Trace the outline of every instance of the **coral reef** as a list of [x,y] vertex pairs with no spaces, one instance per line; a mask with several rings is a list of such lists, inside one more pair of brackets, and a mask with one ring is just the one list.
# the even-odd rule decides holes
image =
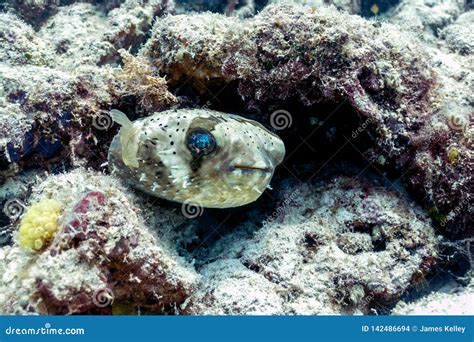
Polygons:
[[217,315],[274,315],[283,314],[284,310],[282,296],[278,293],[285,289],[268,281],[264,276],[246,268],[239,260],[229,259],[231,260],[221,259],[210,264],[200,272],[204,280],[196,294],[190,298],[191,303],[187,310],[186,314]]
[[[80,3],[63,7],[47,21],[37,34],[27,25],[11,14],[0,14],[0,121],[0,148],[5,176],[9,175],[27,167],[47,164],[59,160],[81,166],[85,159],[96,167],[106,159],[107,151],[103,141],[113,136],[113,129],[108,136],[107,131],[113,123],[107,113],[113,105],[120,106],[122,99],[132,94],[136,100],[137,112],[162,109],[175,102],[176,98],[167,91],[165,80],[154,74],[152,68],[137,62],[124,51],[124,68],[97,67],[107,61],[118,60],[118,48],[139,44],[147,27],[158,10],[162,10],[163,4],[155,2],[135,11],[128,10],[135,2],[127,1],[124,5],[109,12],[106,23],[103,15],[92,4]],[[77,32],[84,32],[78,40]],[[74,30],[68,29],[72,25]]]
[[270,0],[269,3],[276,4],[294,4],[296,3],[302,5],[310,6],[314,8],[318,8],[331,5],[337,8],[338,10],[346,12],[350,14],[357,14],[363,17],[367,17],[371,18],[384,15],[400,3],[400,0],[384,0],[380,1],[376,0]]
[[0,201],[3,205],[2,210],[0,212],[0,247],[12,244],[12,232],[16,230],[18,221],[21,215],[25,212],[26,206],[24,203],[31,193],[31,188],[36,184],[46,177],[46,175],[42,175],[35,170],[30,170],[19,175],[12,176],[6,179],[6,181],[2,182],[0,194]]
[[465,11],[465,0],[444,1],[440,0],[402,0],[399,5],[393,8],[387,16],[389,21],[398,24],[405,30],[409,32],[416,32],[418,37],[428,42],[435,43],[440,30],[453,21],[462,13]]
[[270,0],[269,3],[272,4],[295,4],[309,6],[313,8],[318,8],[323,7],[327,5],[334,5],[338,10],[344,11],[351,14],[360,14],[361,8],[361,2],[358,0],[296,0],[292,1],[286,0]]
[[[6,0],[0,4],[0,208],[0,314],[9,314],[319,314],[472,314],[472,298],[473,214],[472,210],[473,38],[472,6],[461,0],[389,0],[385,1],[333,0],[250,0],[246,1],[130,0],[90,1]],[[108,148],[118,130],[109,113],[112,108],[125,112],[130,120],[159,114],[171,107],[219,110],[249,118],[276,132],[285,143],[288,157],[275,172],[271,185],[256,203],[233,209],[188,208],[135,191],[107,171]],[[286,114],[285,128],[277,125],[274,115]]]
[[[137,46],[143,42],[146,31],[150,28],[153,17],[162,15],[173,9],[167,1],[126,0],[120,6],[109,11],[100,10],[100,6],[92,4],[79,2],[75,4],[58,8],[58,12],[49,18],[42,26],[38,33],[50,46],[51,50],[59,56],[58,63],[69,70],[83,64],[102,65],[108,62],[119,60],[117,51],[121,48],[128,49]],[[77,32],[81,32],[81,39],[77,38]]]
[[30,22],[35,25],[37,25],[43,21],[48,15],[54,14],[57,10],[59,6],[59,1],[49,0],[7,0],[0,3],[0,8],[4,11],[10,11],[14,12],[20,16],[25,20]]
[[41,65],[51,65],[55,63],[54,54],[49,50],[46,42],[38,37],[32,28],[28,25],[20,20],[13,14],[0,13],[0,63],[7,63],[11,65],[22,65],[26,64]]
[[100,132],[103,127],[95,123],[102,114],[104,110],[108,110],[113,99],[109,86],[113,82],[110,72],[104,69],[92,69],[96,77],[90,77],[86,75],[72,75],[66,72],[45,67],[29,65],[14,67],[0,63],[0,78],[1,100],[4,105],[0,107],[0,115],[1,149],[6,152],[6,157],[9,162],[9,169],[15,164],[21,164],[20,169],[26,165],[37,165],[47,160],[62,159],[69,153],[73,155],[82,155],[87,154],[90,161],[98,151],[90,151],[97,147],[98,139],[93,132]]
[[[367,129],[373,140],[371,146],[365,149],[366,158],[389,168],[399,170],[408,186],[429,211],[438,213],[435,217],[440,221],[458,208],[459,213],[442,226],[453,237],[464,235],[472,222],[472,216],[469,210],[469,188],[472,183],[472,165],[469,161],[471,132],[469,105],[463,104],[463,110],[454,113],[446,109],[451,105],[450,99],[439,94],[452,93],[452,87],[442,87],[433,64],[425,57],[424,47],[409,35],[404,36],[395,26],[378,22],[368,22],[363,19],[338,12],[333,8],[312,8],[285,4],[266,7],[262,12],[245,22],[213,14],[184,15],[168,17],[155,24],[152,37],[140,52],[169,76],[172,85],[191,79],[197,87],[206,89],[216,84],[222,87],[232,82],[238,84],[238,91],[251,108],[265,112],[280,108],[294,97],[307,106],[326,101],[347,102],[361,115],[360,123],[369,122]],[[446,156],[453,145],[458,150],[456,163],[449,163]],[[468,85],[472,85],[472,75],[462,86],[463,94],[469,93]]]
[[262,228],[249,238],[243,240],[239,231],[233,232],[216,243],[202,267],[203,282],[196,293],[190,299],[188,309],[195,314],[269,314],[276,313],[312,315],[316,314],[359,313],[381,312],[374,303],[392,304],[409,288],[421,282],[436,261],[438,240],[426,216],[417,208],[406,206],[406,200],[396,192],[387,190],[381,185],[377,186],[367,180],[344,176],[335,176],[331,181],[316,185],[306,184],[292,187],[284,196],[285,200],[265,222]]
[[[114,25],[119,26],[118,20],[125,24],[122,28],[127,26],[132,30],[137,29],[137,33],[142,28],[144,24],[143,20],[150,22],[153,16],[158,14],[162,11],[170,12],[174,10],[174,4],[173,0],[164,0],[160,1],[146,0],[5,0],[0,6],[0,10],[8,12],[14,12],[23,19],[38,27],[42,26],[47,19],[64,10],[69,5],[87,6],[92,5],[96,6],[99,11],[113,14],[110,16],[117,20]],[[94,13],[90,13],[94,17]],[[86,28],[82,25],[81,28]]]
[[472,282],[468,287],[450,289],[449,292],[434,292],[427,296],[413,303],[407,303],[403,301],[399,302],[392,312],[395,315],[474,315],[474,309],[471,304],[474,300],[474,290]]
[[253,16],[256,11],[260,9],[265,5],[266,1],[264,0],[217,0],[197,1],[180,0],[176,0],[176,13],[180,14],[187,13],[191,11],[202,12],[208,11],[212,12],[223,13],[229,16],[234,16],[243,18]]
[[[112,178],[78,169],[70,173],[49,178],[34,189],[31,201],[43,200],[59,201],[64,205],[57,234],[49,245],[37,255],[24,251],[16,245],[2,248],[0,252],[2,279],[0,283],[0,312],[5,313],[71,314],[78,313],[112,313],[115,305],[129,306],[130,312],[151,310],[157,313],[175,313],[195,287],[198,276],[193,269],[178,256],[165,241],[157,240],[145,227],[131,196]],[[29,220],[27,215],[21,220]]]
[[150,113],[159,111],[173,104],[177,103],[176,97],[168,91],[166,80],[158,75],[158,71],[143,58],[133,56],[125,50],[120,50],[123,61],[123,67],[117,73],[117,81],[119,82],[118,91],[122,97],[129,96],[136,96],[138,104],[135,112],[141,116],[146,116]]
[[466,12],[458,17],[452,24],[444,28],[440,33],[440,38],[445,42],[452,52],[461,54],[462,55],[468,55],[473,53],[474,49],[474,38],[473,34],[474,24],[474,12]]

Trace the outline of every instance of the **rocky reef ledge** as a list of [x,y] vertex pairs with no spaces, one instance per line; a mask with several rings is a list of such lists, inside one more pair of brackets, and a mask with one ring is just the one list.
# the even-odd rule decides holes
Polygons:
[[[209,1],[204,5],[182,0],[58,1],[6,0],[0,6],[0,314],[230,314],[473,314],[472,309],[458,304],[472,300],[473,210],[473,36],[472,10],[458,0],[447,6],[441,1],[399,1],[370,19],[359,16],[368,11],[351,1],[244,1],[238,6],[233,2]],[[224,210],[190,207],[154,198],[127,186],[107,171],[107,152],[118,129],[108,112],[119,108],[133,120],[172,108],[204,108],[237,114],[257,121],[283,138],[288,156],[276,171],[270,188],[252,205]]]

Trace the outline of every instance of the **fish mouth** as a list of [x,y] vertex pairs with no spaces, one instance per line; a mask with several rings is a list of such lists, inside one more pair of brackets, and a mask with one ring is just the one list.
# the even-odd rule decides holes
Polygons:
[[272,172],[272,168],[268,167],[259,167],[244,165],[233,165],[231,168],[231,170],[237,169],[241,170],[245,172],[255,172],[270,173]]

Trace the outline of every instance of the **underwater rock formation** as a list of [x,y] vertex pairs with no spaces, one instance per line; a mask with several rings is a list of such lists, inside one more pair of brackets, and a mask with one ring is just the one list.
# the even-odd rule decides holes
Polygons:
[[[472,297],[472,284],[454,293],[433,283],[469,284],[472,261],[472,118],[474,99],[472,14],[462,1],[420,0],[384,1],[395,5],[370,20],[349,13],[365,14],[368,2],[355,0],[191,1],[141,0],[79,1],[5,0],[0,5],[0,29],[0,210],[0,314],[379,314],[448,313],[435,305],[437,301],[458,314],[469,312],[462,302]],[[121,109],[132,121],[173,107],[217,110],[246,116],[270,128],[272,111],[286,109],[294,123],[291,129],[277,132],[288,147],[306,136],[303,126],[318,127],[317,139],[305,141],[314,154],[299,153],[276,170],[271,186],[254,205],[230,210],[195,208],[191,216],[180,205],[135,192],[106,171],[107,151],[118,128],[110,118],[110,109]],[[332,135],[334,128],[348,146],[353,145],[365,154],[353,159],[345,151],[332,160],[325,152],[339,147],[338,141],[318,138]],[[59,218],[33,210],[50,199],[61,203]],[[332,171],[339,161],[346,162],[337,176],[320,175],[321,165]],[[319,169],[317,180],[297,185],[295,179]],[[384,187],[375,175],[361,176],[368,169],[387,177],[391,183]],[[335,106],[333,124],[326,124],[325,108]],[[354,174],[345,172],[363,160]],[[400,179],[415,199],[405,195]],[[20,228],[23,224],[27,239],[22,242]],[[189,10],[221,12],[190,14]],[[163,17],[175,11],[184,15]]]
[[0,63],[7,63],[11,65],[22,65],[27,64],[53,66],[55,61],[54,54],[49,49],[46,42],[37,36],[32,27],[20,20],[17,16],[12,14],[0,13]]
[[159,71],[143,58],[133,56],[122,48],[119,52],[123,61],[123,65],[116,73],[116,79],[118,84],[116,88],[117,94],[121,97],[134,96],[137,101],[135,108],[135,112],[139,117],[147,116],[152,113],[165,109],[172,105],[176,104],[178,101],[174,95],[168,91],[167,83],[165,79],[159,76]]
[[58,231],[46,249],[30,251],[17,243],[11,247],[5,247],[0,250],[0,311],[4,314],[60,314],[95,313],[109,314],[117,310],[127,310],[131,312],[151,310],[157,313],[176,313],[180,305],[194,289],[198,276],[189,264],[184,262],[166,243],[153,237],[144,224],[131,196],[112,178],[78,169],[70,173],[49,178],[35,188],[29,203],[35,203],[47,199],[60,202],[64,208],[60,217]]
[[194,314],[270,314],[275,313],[312,315],[317,314],[338,314],[373,313],[382,310],[373,303],[394,303],[407,289],[420,283],[436,262],[438,239],[425,214],[418,208],[407,205],[406,198],[371,181],[344,176],[338,176],[327,182],[295,186],[283,196],[284,200],[264,223],[263,227],[248,239],[242,239],[237,230],[216,243],[199,273],[204,276],[197,292],[191,296],[187,310]]
[[[69,5],[77,5],[82,6],[81,3],[87,3],[96,6],[97,10],[104,12],[111,12],[116,11],[116,13],[131,24],[138,24],[133,18],[144,18],[148,17],[147,20],[151,21],[152,17],[162,11],[170,12],[174,10],[174,4],[173,0],[160,0],[156,1],[152,0],[5,0],[0,5],[0,10],[17,13],[22,18],[35,26],[39,26],[43,25],[45,20],[63,10]],[[137,25],[135,28],[139,29],[141,25]],[[88,39],[86,36],[82,38]]]
[[440,38],[445,42],[452,52],[458,53],[462,55],[469,55],[474,53],[474,12],[470,11],[472,12],[467,12],[461,15],[450,25],[443,29],[440,33]]
[[[123,98],[132,94],[137,100],[136,113],[162,109],[176,102],[175,97],[167,91],[166,82],[144,63],[137,63],[131,55],[121,49],[124,62],[123,69],[96,65],[119,56],[118,47],[139,43],[138,28],[145,29],[145,24],[129,23],[135,32],[122,31],[121,25],[109,24],[116,31],[116,35],[104,32],[106,24],[101,23],[102,17],[91,4],[77,4],[62,8],[57,15],[52,17],[38,33],[11,14],[0,14],[0,157],[2,164],[0,179],[21,170],[26,166],[39,166],[44,169],[58,160],[75,165],[89,164],[97,168],[106,159],[107,149],[104,142],[112,137],[115,132],[112,127],[113,123],[108,113],[113,105],[119,106]],[[74,36],[75,32],[83,32],[86,28],[90,31],[80,39]],[[124,17],[116,13],[119,18],[130,20],[133,10]],[[73,24],[79,26],[73,31],[68,30],[65,26]],[[154,12],[142,18],[150,23]],[[73,36],[61,35],[62,31],[69,32]],[[82,22],[83,16],[91,22]],[[105,41],[104,36],[111,38]]]
[[17,13],[21,16],[22,19],[30,22],[35,25],[37,25],[49,15],[54,14],[57,10],[59,6],[59,1],[47,0],[5,0],[0,5],[0,9],[7,12],[9,11]]
[[34,171],[28,171],[30,172],[25,172],[21,175],[13,175],[2,182],[0,196],[0,201],[3,205],[3,210],[0,211],[0,248],[7,245],[11,245],[13,232],[17,230],[17,224],[19,217],[24,213],[24,202],[29,196],[31,188],[36,184],[40,178],[38,172]]
[[[314,9],[302,6],[281,5],[268,7],[254,18],[244,22],[214,14],[185,15],[168,17],[155,24],[152,37],[141,52],[149,58],[175,81],[184,75],[204,83],[238,81],[240,95],[253,104],[283,101],[296,94],[308,105],[325,100],[347,98],[355,107],[366,115],[374,112],[395,111],[403,104],[408,107],[403,109],[421,115],[429,104],[433,80],[428,63],[413,49],[418,48],[415,42],[408,39],[400,41],[394,38],[401,35],[394,26],[377,23],[369,23],[361,18],[341,13],[334,9],[325,7]],[[307,85],[309,93],[298,95],[297,91]],[[275,93],[279,93],[279,99],[274,98]],[[389,93],[397,96],[383,97]]]
[[291,1],[287,0],[269,0],[269,4],[295,4],[309,6],[316,8],[322,7],[330,5],[334,5],[338,10],[344,11],[350,14],[360,14],[361,10],[361,0],[295,0]]
[[[190,79],[198,88],[237,83],[239,93],[251,108],[266,112],[279,108],[294,97],[307,106],[326,101],[342,102],[347,101],[359,114],[373,140],[372,145],[365,150],[366,158],[388,168],[399,170],[408,186],[438,222],[451,237],[462,236],[473,222],[469,209],[469,188],[472,184],[472,165],[469,161],[470,150],[469,143],[472,132],[471,112],[467,103],[460,112],[446,111],[450,103],[441,94],[453,91],[439,82],[435,67],[426,57],[424,47],[409,35],[404,35],[397,27],[384,23],[367,21],[359,17],[341,13],[332,7],[311,8],[302,6],[278,5],[267,7],[253,18],[243,22],[216,14],[185,15],[168,17],[155,24],[152,37],[140,52],[169,76],[171,85]],[[463,85],[463,92],[468,94],[471,81]]]
[[194,11],[199,12],[205,12],[207,11],[226,14],[228,16],[235,16],[243,18],[252,16],[266,4],[268,0],[212,0],[200,1],[180,0],[176,0],[176,14],[181,14]]
[[400,301],[393,310],[391,314],[398,315],[474,315],[474,309],[472,305],[474,301],[474,286],[471,280],[471,284],[464,288],[456,288],[452,289],[448,292],[434,292],[423,298],[411,303]]
[[0,107],[0,149],[6,154],[2,157],[7,159],[11,168],[13,164],[40,165],[44,166],[48,160],[63,159],[67,155],[84,156],[90,161],[100,156],[99,151],[91,151],[98,142],[98,132],[102,132],[104,128],[100,119],[103,115],[104,110],[108,110],[113,100],[109,87],[112,82],[110,72],[103,69],[93,69],[94,76],[82,75],[76,76],[66,72],[45,67],[28,65],[14,67],[0,63],[0,101],[4,105]]
[[[97,4],[81,3],[60,7],[57,13],[49,18],[42,26],[37,34],[49,43],[50,47],[58,56],[58,67],[62,67],[72,70],[79,65],[83,64],[96,65],[101,65],[118,60],[118,50],[122,48],[127,49],[134,48],[143,42],[147,31],[151,26],[153,18],[166,14],[172,9],[167,0],[159,1],[125,0],[120,6],[109,11],[102,10],[101,5]],[[81,32],[80,38],[76,33]]]
[[466,10],[466,2],[462,0],[442,1],[444,0],[403,0],[387,14],[387,20],[400,26],[402,30],[409,32],[414,32],[421,39],[427,42],[436,43],[439,31],[456,19],[462,13]]
[[195,295],[190,299],[191,303],[185,312],[187,314],[210,315],[280,315],[285,313],[282,297],[278,291],[284,292],[284,288],[267,280],[264,276],[246,268],[242,263],[234,259],[221,259],[210,264],[201,271],[203,282]]

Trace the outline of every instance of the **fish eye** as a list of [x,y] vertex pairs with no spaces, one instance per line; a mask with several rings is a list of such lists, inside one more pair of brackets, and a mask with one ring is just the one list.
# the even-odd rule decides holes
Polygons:
[[216,141],[214,137],[211,133],[204,129],[198,128],[189,133],[187,137],[186,142],[188,148],[194,156],[201,156],[209,154],[215,149],[216,145]]

